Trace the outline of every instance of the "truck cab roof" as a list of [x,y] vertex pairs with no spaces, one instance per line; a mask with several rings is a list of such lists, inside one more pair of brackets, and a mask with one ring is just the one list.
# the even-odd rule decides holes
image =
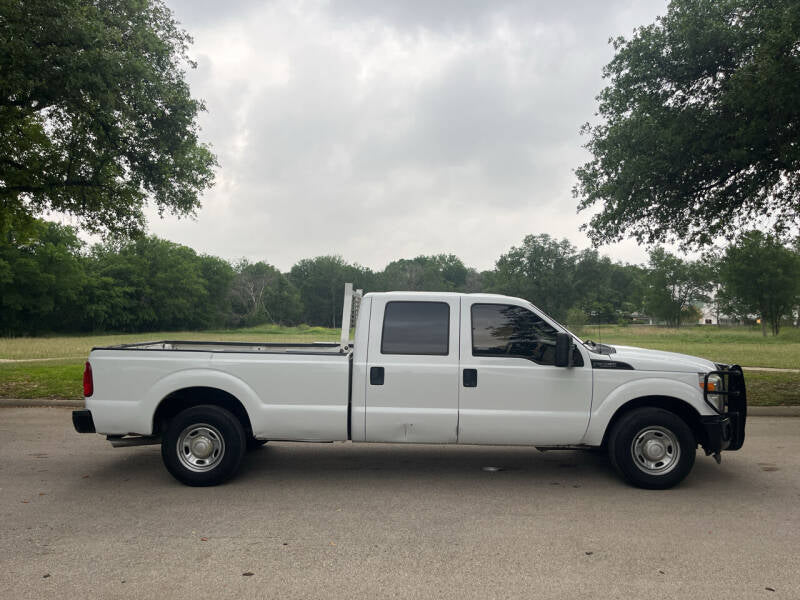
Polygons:
[[522,302],[529,305],[528,302],[519,298],[506,295],[487,293],[439,292],[417,291],[405,291],[395,290],[397,291],[377,292],[370,292],[364,295],[365,298],[372,297],[401,297],[405,299],[409,297],[418,297],[422,300],[429,299],[458,297],[483,298],[490,299],[495,301],[500,300],[509,301],[515,304]]

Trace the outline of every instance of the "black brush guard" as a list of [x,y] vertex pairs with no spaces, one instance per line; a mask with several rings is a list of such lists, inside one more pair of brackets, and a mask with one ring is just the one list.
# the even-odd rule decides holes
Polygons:
[[[738,365],[717,365],[717,370],[706,373],[704,379],[704,400],[717,414],[711,417],[700,417],[706,431],[708,444],[704,444],[706,451],[710,453],[722,450],[737,450],[742,447],[745,437],[745,429],[747,410],[746,390],[742,368]],[[708,384],[709,378],[712,374],[720,377],[723,383],[722,390],[715,390],[712,394],[724,397],[725,401],[725,411],[721,412],[709,399]]]

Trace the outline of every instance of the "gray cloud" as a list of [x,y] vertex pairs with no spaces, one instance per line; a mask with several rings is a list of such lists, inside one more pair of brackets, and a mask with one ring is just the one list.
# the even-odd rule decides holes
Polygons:
[[[578,227],[588,216],[575,214],[572,169],[585,159],[577,129],[593,115],[602,66],[612,56],[607,37],[627,33],[664,11],[665,2],[483,2],[471,1],[409,2],[337,0],[216,3],[176,0],[168,3],[196,39],[192,51],[200,66],[189,75],[193,92],[207,101],[209,112],[202,117],[203,137],[212,143],[221,162],[217,186],[207,194],[197,220],[151,219],[152,232],[226,258],[264,259],[284,269],[300,258],[331,252],[378,269],[394,258],[434,252],[453,252],[477,268],[486,268],[527,233],[546,233],[588,245]],[[603,250],[618,258],[640,260],[644,253],[631,242]]]

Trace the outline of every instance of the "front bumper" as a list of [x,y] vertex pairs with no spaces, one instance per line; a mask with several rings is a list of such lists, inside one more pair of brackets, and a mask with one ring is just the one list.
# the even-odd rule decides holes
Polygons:
[[[718,371],[711,372],[725,378],[724,390],[715,392],[725,396],[726,412],[699,418],[706,435],[706,439],[703,446],[708,454],[715,453],[725,450],[737,450],[742,447],[745,437],[745,428],[747,413],[747,401],[745,384],[742,369],[737,365],[717,365]],[[704,391],[704,397],[707,403],[716,411],[715,406],[707,400],[708,391]],[[706,381],[711,373],[706,375]]]
[[703,446],[707,454],[713,454],[730,448],[734,439],[737,428],[732,422],[730,415],[715,415],[711,416],[704,416],[700,418],[702,426],[705,432],[705,438]]
[[75,430],[79,433],[96,433],[96,431],[91,412],[92,411],[84,409],[85,410],[77,410],[72,412],[72,419]]

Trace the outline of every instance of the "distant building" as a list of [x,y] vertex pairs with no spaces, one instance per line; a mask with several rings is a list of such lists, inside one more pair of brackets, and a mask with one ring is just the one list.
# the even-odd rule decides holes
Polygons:
[[646,324],[653,325],[653,319],[647,315],[640,312],[637,311],[630,313],[629,318],[632,324]]
[[719,312],[716,304],[711,303],[709,304],[700,304],[696,305],[701,315],[698,321],[698,324],[703,325],[727,325],[739,323],[739,320]]

